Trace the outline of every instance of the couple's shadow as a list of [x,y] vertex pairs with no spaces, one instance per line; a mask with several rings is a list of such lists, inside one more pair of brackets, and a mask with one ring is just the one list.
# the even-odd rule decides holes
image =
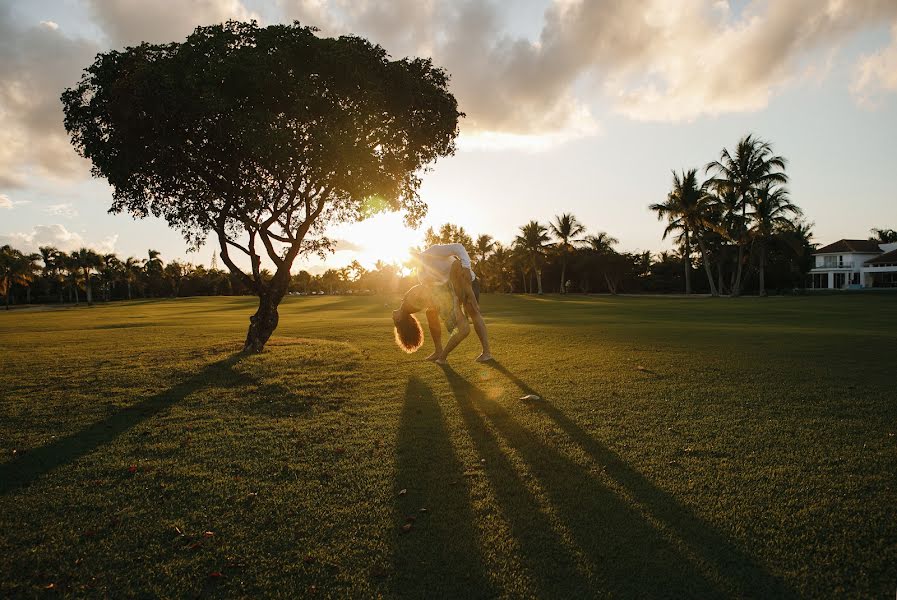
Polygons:
[[[500,515],[516,545],[513,560],[526,577],[530,592],[539,597],[578,597],[600,595],[652,597],[793,596],[791,591],[726,538],[635,470],[498,361],[484,364],[515,385],[520,391],[543,398],[526,404],[526,409],[540,412],[595,462],[603,474],[584,467],[554,445],[524,427],[501,403],[446,364],[443,369],[467,435],[482,462],[482,471]],[[408,494],[442,505],[429,516],[423,544],[408,543],[408,538],[399,538],[395,564],[400,595],[415,595],[412,590],[448,596],[491,596],[508,592],[499,588],[483,564],[484,529],[473,522],[477,515],[470,505],[471,488],[453,448],[439,403],[426,383],[412,377],[408,385],[400,430],[397,486],[418,476]],[[401,575],[404,568],[423,561],[443,572],[433,580],[458,582],[458,589],[419,589]],[[398,498],[397,519],[407,518],[408,501]],[[614,480],[616,490],[601,482],[605,476]]]

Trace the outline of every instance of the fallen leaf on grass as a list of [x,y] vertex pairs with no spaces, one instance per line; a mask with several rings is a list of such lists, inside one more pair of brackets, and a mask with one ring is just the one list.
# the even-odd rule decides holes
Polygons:
[[407,493],[407,489],[403,488],[398,493],[399,496],[405,496]]
[[522,401],[536,401],[541,400],[541,397],[535,394],[528,394],[518,398]]
[[212,571],[214,572],[209,573],[209,577],[212,578],[219,578],[223,577],[223,574],[221,572],[217,571]]
[[412,529],[413,527],[413,523],[405,523],[401,528],[402,532],[405,533],[409,533]]
[[215,533],[212,531],[205,531],[202,535],[204,536],[202,537],[209,538],[215,536]]
[[202,542],[200,540],[189,545],[188,548],[190,550],[194,550],[198,549],[202,546]]
[[137,472],[138,468],[136,465],[130,465],[128,468],[128,472],[131,474],[133,474]]

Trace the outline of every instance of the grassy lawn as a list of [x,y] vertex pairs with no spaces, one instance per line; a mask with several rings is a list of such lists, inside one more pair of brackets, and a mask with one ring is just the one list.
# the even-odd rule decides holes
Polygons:
[[[897,586],[897,297],[860,295],[756,299],[556,298],[484,296],[483,306],[499,363],[485,367],[470,360],[479,352],[473,337],[460,346],[446,370],[396,350],[384,298],[292,298],[285,301],[276,337],[262,356],[237,356],[254,303],[249,297],[129,302],[83,309],[0,313],[0,596],[268,596],[371,597],[615,596],[892,597]],[[529,392],[543,399],[520,401]]]

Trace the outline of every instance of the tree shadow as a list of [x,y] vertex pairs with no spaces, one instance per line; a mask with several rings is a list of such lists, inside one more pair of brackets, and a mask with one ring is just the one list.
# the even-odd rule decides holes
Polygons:
[[79,431],[59,438],[44,446],[30,450],[14,460],[0,465],[0,496],[28,487],[41,477],[64,465],[69,464],[103,446],[143,421],[152,417],[220,378],[232,373],[231,368],[243,357],[239,353],[208,365],[194,375],[166,390],[143,400]]
[[[597,477],[551,446],[545,444],[519,423],[498,403],[449,367],[444,367],[446,375],[474,438],[479,438],[478,444],[493,450],[494,441],[489,439],[486,420],[523,461],[542,491],[570,541],[565,545],[559,537],[560,533],[539,510],[519,503],[519,496],[530,494],[504,461],[496,445],[492,453],[498,464],[493,466],[487,458],[487,473],[505,473],[505,480],[494,482],[499,502],[504,506],[514,534],[521,542],[521,551],[533,565],[540,584],[539,597],[577,597],[603,595],[630,597],[718,597],[726,595],[632,506],[599,481]],[[574,551],[580,566],[574,565]]]
[[398,597],[491,597],[495,595],[484,571],[470,499],[470,491],[464,476],[464,468],[454,452],[439,404],[428,385],[412,376],[407,383],[398,436],[394,518],[395,522],[392,591]]
[[604,466],[604,472],[619,484],[647,513],[684,542],[696,560],[717,574],[727,588],[724,593],[741,597],[761,597],[792,598],[798,595],[780,579],[769,572],[751,556],[679,502],[669,493],[657,487],[549,402],[538,392],[497,361],[491,361],[488,365],[505,376],[525,393],[539,396],[540,400],[529,402],[529,406],[544,413],[563,431],[597,462]]

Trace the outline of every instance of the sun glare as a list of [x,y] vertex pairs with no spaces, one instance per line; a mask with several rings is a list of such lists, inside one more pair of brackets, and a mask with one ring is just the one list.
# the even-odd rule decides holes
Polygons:
[[401,214],[387,213],[374,216],[364,221],[343,226],[331,232],[330,236],[345,241],[341,244],[345,251],[354,253],[354,258],[366,268],[372,268],[378,261],[403,265],[410,257],[409,251],[412,247],[422,245],[425,228],[411,229],[404,224]]

